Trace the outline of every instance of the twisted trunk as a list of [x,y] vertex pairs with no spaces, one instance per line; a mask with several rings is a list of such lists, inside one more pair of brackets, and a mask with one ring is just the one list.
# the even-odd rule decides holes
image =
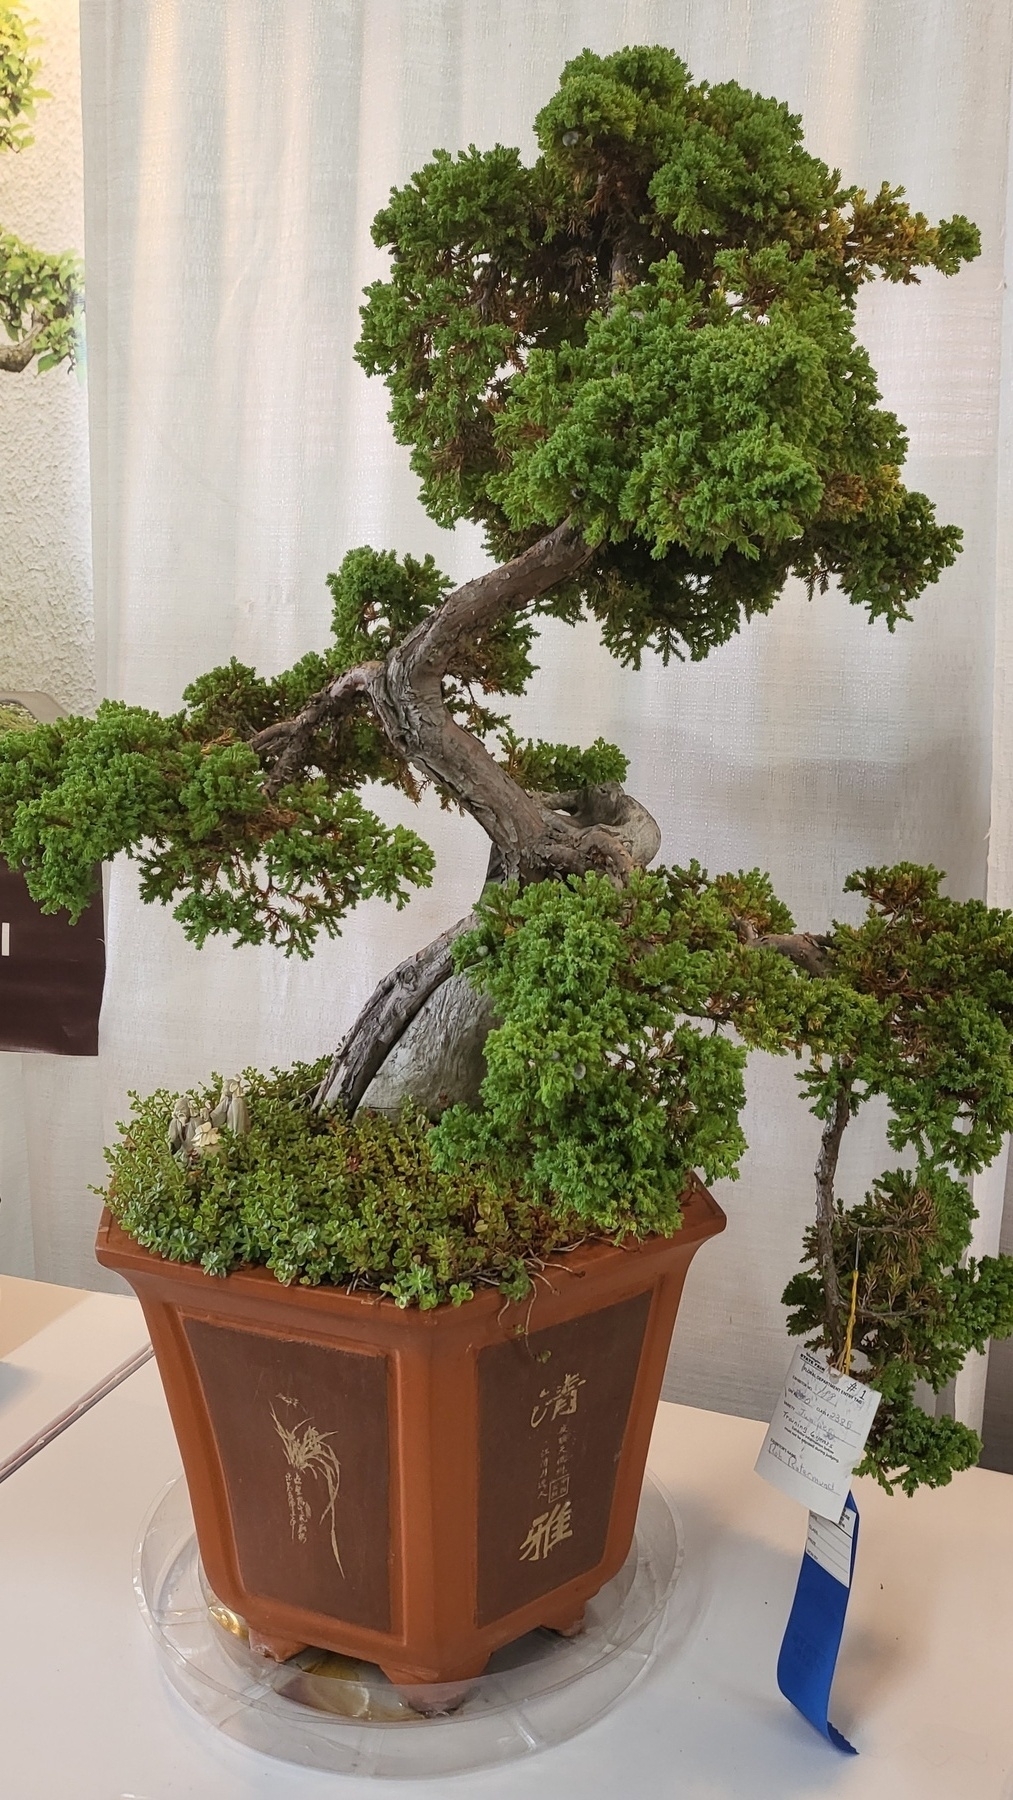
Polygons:
[[[511,613],[522,611],[550,589],[579,573],[593,554],[578,532],[566,521],[512,560],[459,587],[384,657],[347,670],[309,700],[296,717],[276,722],[250,738],[251,747],[265,758],[267,792],[277,793],[306,757],[314,733],[338,722],[366,701],[399,756],[477,820],[492,842],[489,879],[535,881],[598,870],[622,884],[636,867],[647,867],[660,850],[661,831],[650,813],[615,781],[584,790],[544,794],[528,792],[490,755],[481,740],[458,723],[444,702],[443,681],[471,665],[484,636]],[[452,944],[475,923],[472,914],[384,976],[338,1049],[316,1096],[315,1105],[355,1111],[400,1044],[397,1075],[383,1085],[383,1105],[392,1109],[403,1094],[429,1106],[442,1096],[454,1098],[476,1095],[484,1068],[482,1046],[493,1019],[484,1001],[460,988],[450,1000],[440,993],[452,975]],[[812,976],[827,972],[823,941],[808,934],[760,937],[751,925],[740,926],[743,939],[787,954]]]
[[[274,794],[296,770],[317,730],[336,723],[366,699],[396,752],[479,822],[492,842],[489,879],[532,881],[596,869],[624,882],[634,867],[648,865],[660,848],[661,832],[648,811],[615,783],[573,793],[537,794],[526,791],[452,715],[444,702],[443,685],[498,623],[581,569],[592,553],[578,532],[564,523],[518,556],[455,590],[381,661],[369,661],[347,671],[309,700],[296,717],[278,722],[251,737],[251,745],[268,763],[265,785]],[[411,1044],[401,1055],[396,1079],[385,1082],[383,1104],[392,1108],[402,1092],[429,1106],[435,1096],[462,1097],[476,1093],[483,1071],[482,1046],[492,1019],[488,1007],[459,989],[451,1003],[439,993],[452,974],[451,945],[474,922],[470,916],[385,976],[339,1047],[314,1102],[354,1112],[399,1044]]]
[[[456,939],[476,925],[476,915],[468,915],[382,979],[336,1052],[314,1102],[320,1108],[342,1107],[351,1115],[361,1103],[394,1113],[406,1097],[432,1113],[458,1101],[474,1104],[485,1072],[484,1042],[495,1021],[490,1004],[453,973],[452,947]],[[540,810],[570,825],[579,844],[584,833],[607,832],[612,867],[646,867],[661,847],[661,830],[647,809],[614,782],[590,789],[534,797]],[[487,879],[502,880],[508,874],[500,844],[494,844]]]

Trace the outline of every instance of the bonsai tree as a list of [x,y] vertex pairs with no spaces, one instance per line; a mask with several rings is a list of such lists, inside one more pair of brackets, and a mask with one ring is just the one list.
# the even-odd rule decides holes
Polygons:
[[[951,275],[979,249],[976,229],[960,216],[933,226],[888,185],[870,197],[804,150],[796,116],[735,84],[697,84],[666,48],[576,57],[535,123],[541,153],[531,167],[511,148],[435,154],[376,217],[374,240],[391,251],[391,276],[367,289],[358,361],[387,382],[395,437],[409,447],[426,509],[438,523],[482,522],[493,564],[456,590],[431,561],[358,547],[331,577],[333,637],[274,680],[234,662],[199,677],[171,718],[119,703],[0,741],[0,845],[45,907],[81,911],[99,863],[123,851],[137,859],[143,897],[167,903],[197,946],[213,932],[303,955],[364,896],[402,902],[432,877],[433,855],[414,832],[381,823],[358,791],[379,780],[416,799],[424,786],[477,820],[490,838],[489,879],[472,913],[385,977],[329,1062],[140,1102],[113,1159],[113,1210],[142,1244],[220,1274],[242,1262],[267,1264],[283,1281],[370,1283],[405,1304],[465,1303],[481,1282],[535,1300],[545,1259],[585,1234],[674,1233],[688,1172],[732,1176],[742,1154],[743,1063],[750,1047],[794,1055],[823,1133],[804,1271],[789,1286],[790,1325],[884,1395],[864,1466],[887,1484],[941,1483],[978,1453],[975,1435],[914,1405],[917,1377],[940,1389],[972,1347],[1013,1328],[1013,1260],[963,1261],[974,1215],[967,1185],[1013,1123],[1013,916],[942,896],[934,869],[866,869],[849,883],[869,904],[864,924],[800,931],[763,874],[650,867],[661,848],[658,824],[624,785],[628,763],[619,746],[520,740],[505,705],[529,685],[538,619],[594,620],[619,661],[701,659],[773,604],[793,574],[820,593],[832,583],[890,631],[957,555],[961,533],[900,480],[907,441],[855,336],[855,297],[867,279],[912,283],[925,266]],[[891,1106],[890,1145],[900,1159],[863,1198],[838,1195],[835,1166],[847,1121],[874,1094]]]
[[[82,318],[82,276],[80,260],[71,253],[46,254],[0,228],[0,320],[8,341],[0,340],[0,372],[21,373],[34,361],[39,370],[74,363]],[[0,151],[22,151],[33,143],[30,127],[37,101],[49,97],[35,82],[41,66],[32,53],[33,47],[21,5],[0,3]]]

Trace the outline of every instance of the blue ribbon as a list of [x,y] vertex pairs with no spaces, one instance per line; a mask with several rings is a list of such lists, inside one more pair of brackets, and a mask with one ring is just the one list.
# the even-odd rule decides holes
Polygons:
[[[849,1512],[854,1514],[847,1583],[818,1562],[807,1544],[777,1666],[778,1689],[831,1744],[848,1754],[857,1754],[854,1747],[828,1720],[828,1705],[844,1626],[857,1547],[859,1522],[857,1507],[849,1493],[842,1516],[842,1523]],[[838,1554],[847,1557],[846,1540],[839,1539]]]

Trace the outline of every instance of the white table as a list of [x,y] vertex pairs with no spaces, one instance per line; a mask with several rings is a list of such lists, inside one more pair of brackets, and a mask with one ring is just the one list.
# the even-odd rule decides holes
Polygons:
[[[756,1423],[663,1404],[652,1449],[652,1468],[677,1498],[686,1532],[686,1567],[675,1594],[667,1643],[658,1663],[599,1724],[565,1745],[497,1771],[406,1786],[422,1800],[458,1793],[472,1800],[728,1800],[1009,1800],[1013,1793],[1013,1477],[975,1470],[947,1490],[906,1501],[859,1484],[863,1536],[831,1717],[862,1751],[849,1759],[825,1744],[777,1693],[773,1671],[804,1541],[805,1516],[751,1473],[763,1428]],[[364,1779],[328,1776],[265,1759],[222,1737],[187,1709],[165,1684],[130,1588],[131,1551],[140,1520],[179,1464],[155,1370],[149,1363],[0,1485],[0,1763],[4,1800],[29,1800],[362,1800],[393,1789]]]
[[64,1428],[128,1371],[136,1367],[148,1348],[148,1335],[140,1308],[134,1297],[95,1293],[0,1275],[0,1482],[11,1467],[46,1442],[49,1434]]

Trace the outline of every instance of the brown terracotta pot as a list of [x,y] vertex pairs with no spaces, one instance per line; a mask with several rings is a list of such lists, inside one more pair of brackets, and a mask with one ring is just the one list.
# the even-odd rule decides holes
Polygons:
[[695,1177],[684,1198],[684,1225],[677,1235],[628,1248],[588,1245],[553,1261],[532,1302],[508,1304],[491,1289],[460,1307],[400,1310],[390,1299],[325,1287],[283,1286],[265,1269],[242,1270],[221,1280],[143,1250],[105,1213],[98,1233],[97,1259],[129,1280],[144,1309],[183,1460],[204,1568],[217,1595],[247,1621],[258,1647],[283,1658],[308,1644],[376,1662],[398,1685],[464,1681],[480,1673],[494,1650],[538,1626],[577,1631],[586,1602],[620,1569],[630,1549],[653,1421],[684,1278],[697,1247],[726,1224],[720,1208]]

